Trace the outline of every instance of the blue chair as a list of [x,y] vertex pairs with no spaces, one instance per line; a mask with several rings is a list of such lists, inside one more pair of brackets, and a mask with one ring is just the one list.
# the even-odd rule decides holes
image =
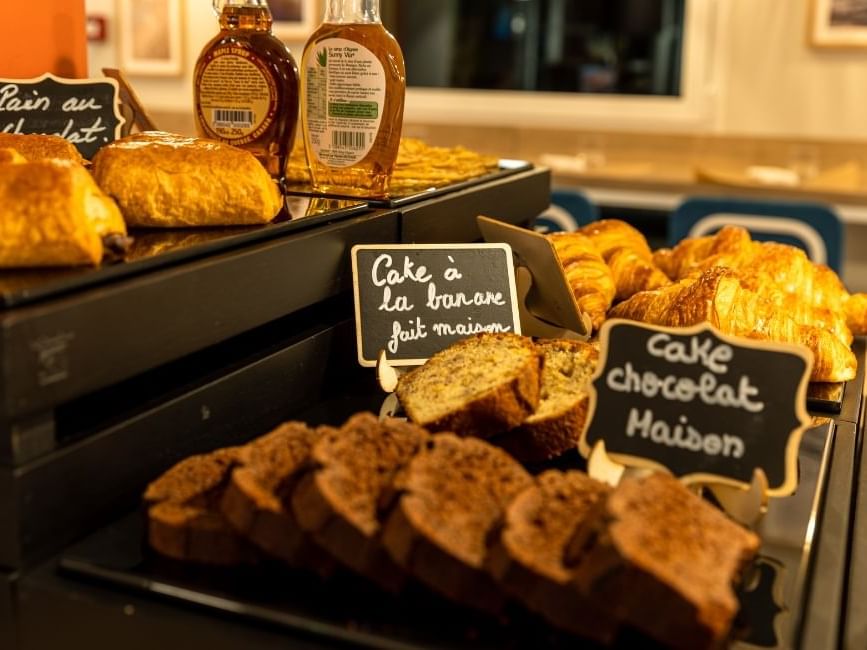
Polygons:
[[580,227],[598,219],[598,209],[580,190],[562,188],[551,190],[551,206],[537,217],[534,228],[537,232],[546,233],[565,231],[573,231]]
[[669,244],[673,245],[685,237],[694,237],[712,234],[726,225],[738,225],[747,229],[755,240],[772,240],[794,245],[804,250],[812,261],[827,265],[837,272],[841,273],[843,253],[842,224],[836,213],[829,207],[816,203],[759,200],[753,199],[692,197],[685,200],[671,215],[668,227]]

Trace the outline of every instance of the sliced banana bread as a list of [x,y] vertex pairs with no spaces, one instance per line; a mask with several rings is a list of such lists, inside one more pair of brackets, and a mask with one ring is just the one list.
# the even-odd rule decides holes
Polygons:
[[220,504],[221,512],[236,531],[265,553],[296,567],[308,568],[321,573],[328,573],[334,561],[301,529],[292,512],[289,500],[300,473],[309,461],[312,447],[323,433],[323,429],[313,429],[300,422],[287,422],[240,449],[238,456],[238,466],[233,470]]
[[604,502],[598,518],[592,518],[579,525],[567,550],[567,564],[574,561],[573,573],[575,582],[585,594],[606,605],[614,618],[672,648],[695,649],[719,647],[727,635],[738,608],[738,602],[732,588],[744,566],[757,552],[759,541],[757,537],[728,518],[720,511],[691,492],[673,477],[658,472],[643,479],[624,479]]
[[463,438],[445,433],[431,437],[394,484],[400,495],[385,523],[381,540],[395,561],[429,587],[451,599],[483,610],[496,612],[504,605],[506,595],[486,571],[484,565],[488,550],[489,536],[496,531],[508,505],[517,494],[532,484],[532,478],[517,462],[501,449],[475,438]]
[[542,356],[529,338],[509,333],[483,333],[463,340],[435,354],[423,365],[402,376],[399,381],[396,393],[407,414],[412,421],[433,431],[452,431],[460,435],[470,435],[486,438],[509,430],[524,421],[538,406]]
[[538,476],[534,484],[524,489],[511,503],[506,511],[505,522],[498,540],[494,542],[488,554],[487,567],[496,580],[513,596],[557,627],[608,644],[616,636],[617,624],[594,600],[584,596],[572,581],[571,570],[564,564],[564,553],[576,525],[590,517],[611,490],[608,486],[592,479],[582,472],[550,470]]
[[291,499],[293,513],[301,528],[311,533],[315,540],[340,562],[392,592],[402,586],[406,575],[392,560],[380,543],[381,528],[379,518],[381,501],[390,493],[393,478],[424,443],[429,436],[423,428],[394,419],[387,419],[381,422],[371,412],[353,415],[339,430],[326,430],[313,448],[311,455],[313,466],[298,482]]
[[242,537],[238,535],[221,514],[219,504],[233,467],[237,461],[240,448],[233,447],[191,457],[178,463],[149,485],[143,498],[148,508],[148,541],[151,547],[161,554],[176,559],[210,564],[231,565],[250,561],[254,556],[253,550]]
[[584,426],[587,413],[589,381],[596,368],[598,360],[598,349],[594,344],[578,341],[552,339],[538,342],[536,347],[544,354],[544,365],[541,377],[540,401],[535,411],[517,428],[493,439],[494,443],[501,446],[519,460],[526,463],[540,462],[560,455],[566,451],[576,447]]

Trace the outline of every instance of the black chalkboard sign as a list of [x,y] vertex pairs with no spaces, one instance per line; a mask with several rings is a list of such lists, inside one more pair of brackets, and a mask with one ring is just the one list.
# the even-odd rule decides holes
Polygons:
[[623,320],[611,320],[601,330],[602,351],[599,368],[593,378],[587,428],[581,441],[581,452],[586,455],[600,439],[611,457],[626,465],[660,465],[686,480],[749,484],[757,467],[765,470],[771,495],[791,494],[796,485],[795,460],[800,437],[809,420],[805,408],[806,390],[813,359],[807,348],[724,336],[707,325],[684,329],[661,328]]
[[355,246],[352,250],[358,359],[362,366],[374,366],[381,350],[385,350],[391,365],[409,365],[422,363],[434,353],[467,336],[483,331],[520,332],[512,253],[507,244],[443,244],[431,245]]
[[110,79],[61,79],[49,73],[37,78],[28,80],[0,79],[0,132],[24,134],[43,134],[58,135],[65,138],[74,144],[85,158],[91,158],[100,147],[120,137],[120,128],[124,121],[119,112],[117,81]]

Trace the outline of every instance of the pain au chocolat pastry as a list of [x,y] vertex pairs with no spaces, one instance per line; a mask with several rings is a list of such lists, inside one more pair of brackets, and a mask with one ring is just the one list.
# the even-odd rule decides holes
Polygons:
[[98,187],[86,169],[77,163],[54,159],[21,162],[19,154],[6,153],[7,162],[0,163],[0,267],[29,267],[95,265],[99,264],[107,250],[125,241],[126,228],[118,207]]
[[761,294],[747,288],[741,279],[739,272],[727,267],[712,267],[699,275],[656,290],[639,293],[614,307],[608,314],[613,318],[621,318],[670,327],[685,327],[707,322],[726,334],[757,339],[804,345],[813,352],[814,362],[810,381],[839,382],[855,378],[856,359],[851,349],[832,333],[814,326],[799,324],[776,305]]
[[146,132],[127,136],[99,150],[93,160],[93,174],[100,187],[117,201],[129,226],[145,227],[178,227],[264,224],[270,222],[282,208],[282,199],[279,189],[262,166],[248,151],[213,141],[158,132]]
[[14,149],[24,160],[33,161],[51,159],[65,160],[81,164],[85,162],[78,150],[71,142],[59,136],[40,134],[22,134],[0,133],[0,149]]

